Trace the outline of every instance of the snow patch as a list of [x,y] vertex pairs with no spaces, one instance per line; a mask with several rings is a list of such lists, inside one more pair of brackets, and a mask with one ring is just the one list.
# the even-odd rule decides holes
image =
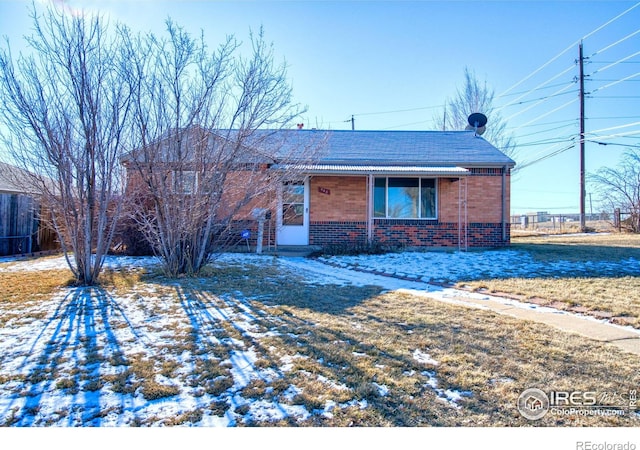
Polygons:
[[413,359],[422,364],[428,365],[432,365],[437,366],[438,362],[432,358],[429,354],[421,351],[422,350],[416,349],[413,353]]

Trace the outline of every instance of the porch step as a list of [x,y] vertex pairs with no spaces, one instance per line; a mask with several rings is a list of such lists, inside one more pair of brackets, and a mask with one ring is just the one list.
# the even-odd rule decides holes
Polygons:
[[[307,257],[321,250],[321,247],[315,246],[280,245],[280,246],[263,247],[263,254],[275,256],[290,257]],[[255,253],[255,246],[251,250]]]

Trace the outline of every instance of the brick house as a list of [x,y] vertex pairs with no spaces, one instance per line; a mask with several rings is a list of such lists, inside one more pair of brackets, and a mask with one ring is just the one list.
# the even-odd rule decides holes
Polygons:
[[[416,247],[450,247],[455,248],[508,246],[510,242],[510,172],[516,163],[473,131],[348,131],[285,130],[276,132],[269,131],[271,137],[260,140],[262,146],[269,147],[269,140],[278,139],[278,149],[260,163],[263,171],[285,174],[278,188],[244,208],[242,217],[237,217],[235,230],[250,229],[255,240],[257,223],[250,214],[257,206],[269,211],[263,244],[281,246],[318,246],[361,244],[374,241],[391,246]],[[322,143],[313,158],[302,157],[302,149],[313,147],[314,143]]]
[[[280,245],[306,245],[323,246],[348,242],[377,241],[386,244],[413,247],[506,247],[510,242],[510,172],[516,163],[472,131],[447,132],[433,131],[329,131],[323,149],[313,164],[302,164],[297,167],[302,176],[283,185],[278,198],[275,241]],[[299,130],[301,138],[319,132]],[[287,163],[272,165],[271,170],[286,168]]]

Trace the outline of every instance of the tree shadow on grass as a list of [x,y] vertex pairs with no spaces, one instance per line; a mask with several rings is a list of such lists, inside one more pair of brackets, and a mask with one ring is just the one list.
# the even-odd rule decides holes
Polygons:
[[[297,426],[379,426],[383,425],[404,426],[449,424],[455,409],[443,402],[434,402],[439,396],[429,384],[430,377],[421,373],[425,369],[414,360],[410,351],[399,354],[362,339],[349,322],[358,319],[351,310],[380,295],[382,288],[374,286],[317,285],[302,283],[295,276],[272,283],[267,279],[246,284],[231,282],[218,275],[215,280],[154,280],[173,286],[178,296],[179,302],[190,322],[193,358],[217,365],[219,369],[197,375],[197,383],[216,397],[216,403],[226,405],[216,415],[223,414],[231,425],[249,426],[274,425]],[[373,355],[393,367],[399,380],[403,378],[403,371],[412,372],[418,382],[409,394],[398,393],[387,396],[381,394],[374,380],[385,372],[384,367],[364,367],[356,360],[360,352]],[[381,323],[375,326],[394,336],[406,332],[402,324]],[[305,362],[293,363],[293,368],[284,369],[283,357],[294,357],[300,354]],[[291,411],[294,406],[303,406],[310,415],[302,420]],[[272,411],[265,417],[254,411],[266,403]],[[416,403],[431,404],[431,411],[420,408]],[[302,391],[292,396],[289,389],[294,386]],[[338,325],[330,323],[335,319]]]
[[[141,338],[116,300],[100,287],[83,287],[70,289],[34,340],[18,371],[27,371],[21,392],[11,402],[2,415],[5,419],[4,425],[15,426],[37,426],[56,425],[79,426],[84,425],[101,426],[101,390],[103,383],[101,376],[102,365],[107,362],[113,366],[126,365],[126,360],[114,327],[115,322],[122,322],[137,339]],[[44,409],[51,414],[47,417],[39,413]]]

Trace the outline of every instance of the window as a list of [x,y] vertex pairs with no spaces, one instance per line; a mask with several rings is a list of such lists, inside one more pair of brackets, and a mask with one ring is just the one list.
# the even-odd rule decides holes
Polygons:
[[304,182],[285,182],[283,188],[283,198],[282,221],[282,225],[295,226],[304,226]]
[[193,171],[177,171],[177,170],[173,172],[174,186],[175,192],[181,194],[190,195],[195,193],[197,188],[197,172]]
[[405,178],[379,177],[374,179],[374,217],[381,218],[402,218],[413,219],[417,218],[430,219],[435,219],[437,215],[436,204],[436,180],[425,178]]

